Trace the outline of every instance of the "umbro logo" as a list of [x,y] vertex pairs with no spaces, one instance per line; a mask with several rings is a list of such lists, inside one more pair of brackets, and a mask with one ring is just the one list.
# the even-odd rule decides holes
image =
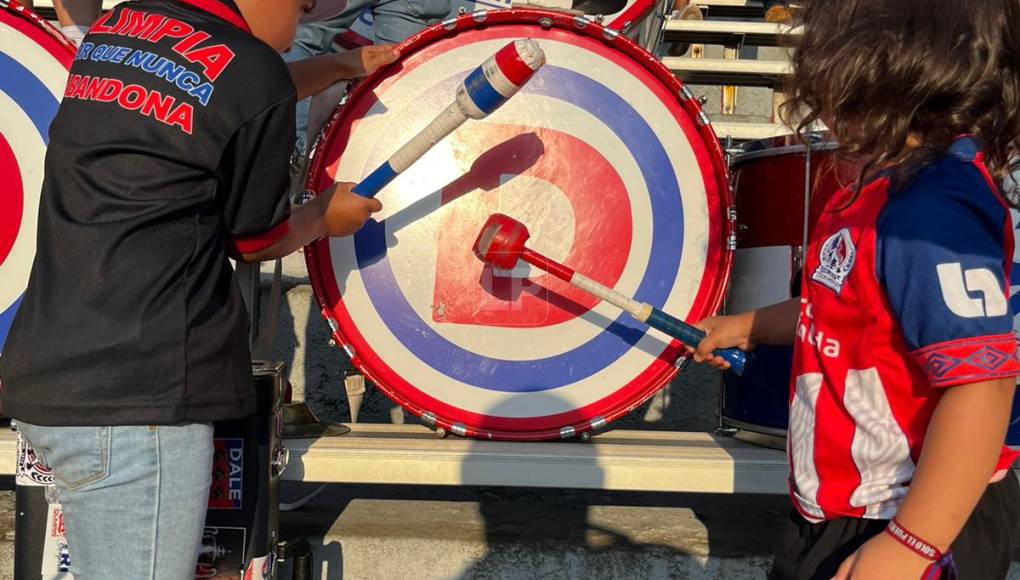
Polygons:
[[[969,269],[963,272],[960,262],[938,264],[936,268],[943,299],[948,308],[956,315],[963,318],[993,317],[1006,315],[1009,309],[1004,289],[993,272],[984,268]],[[973,297],[972,294],[980,294],[982,297]]]

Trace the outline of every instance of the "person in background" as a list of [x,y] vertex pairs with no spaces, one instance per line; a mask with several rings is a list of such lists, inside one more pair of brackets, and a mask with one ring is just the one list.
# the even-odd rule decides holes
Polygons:
[[785,24],[790,24],[793,20],[793,14],[791,10],[791,6],[789,2],[785,0],[766,0],[764,5],[765,9],[765,21],[770,23]]
[[[318,0],[314,8],[303,17],[291,49],[284,54],[284,60],[292,64],[314,57],[325,55],[350,54],[350,62],[376,63],[380,58],[386,59],[393,50],[392,44],[398,43],[446,17],[451,11],[451,0]],[[366,46],[347,51],[337,42],[338,38],[348,32],[358,17],[365,11],[372,12],[374,41],[382,46]],[[297,110],[297,134],[296,149],[299,154],[304,154],[307,148],[307,137],[310,108],[310,99],[304,99],[299,102]],[[370,43],[373,39],[364,39]]]
[[[76,45],[80,44],[89,27],[100,15],[103,0],[52,0],[61,32]],[[21,0],[29,9],[34,8],[32,0]]]

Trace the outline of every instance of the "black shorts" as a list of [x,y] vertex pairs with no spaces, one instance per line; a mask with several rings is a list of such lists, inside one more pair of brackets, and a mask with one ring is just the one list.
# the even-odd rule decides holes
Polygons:
[[[1001,481],[989,485],[961,532],[952,545],[952,551],[960,580],[996,580],[1005,578],[1011,561],[1020,515],[1020,484],[1011,472]],[[784,528],[781,543],[775,557],[769,580],[829,580],[834,576],[842,562],[870,538],[883,531],[888,520],[868,520],[857,518],[841,518],[814,524],[808,522],[794,510]]]

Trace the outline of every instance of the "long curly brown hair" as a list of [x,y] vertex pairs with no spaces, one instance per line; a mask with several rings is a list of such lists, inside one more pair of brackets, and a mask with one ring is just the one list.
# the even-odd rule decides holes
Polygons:
[[803,132],[819,119],[828,125],[844,154],[862,164],[861,183],[883,168],[891,171],[894,185],[904,185],[919,169],[943,155],[957,136],[970,133],[982,142],[987,168],[1001,184],[1011,171],[1011,161],[1020,149],[1020,0],[804,0],[798,18],[803,27],[803,37],[792,41],[793,74],[786,89],[790,98],[782,109],[783,119]]

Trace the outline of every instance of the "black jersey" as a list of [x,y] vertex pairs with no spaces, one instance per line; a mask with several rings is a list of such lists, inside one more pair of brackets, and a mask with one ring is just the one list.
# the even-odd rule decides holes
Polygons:
[[121,4],[95,23],[78,51],[60,108],[51,126],[38,228],[38,248],[28,287],[0,360],[3,413],[39,425],[104,425],[155,424],[230,419],[250,414],[255,408],[244,307],[228,258],[233,250],[254,251],[284,234],[289,211],[287,196],[288,162],[294,140],[295,89],[280,55],[252,35],[232,0],[142,0]]

